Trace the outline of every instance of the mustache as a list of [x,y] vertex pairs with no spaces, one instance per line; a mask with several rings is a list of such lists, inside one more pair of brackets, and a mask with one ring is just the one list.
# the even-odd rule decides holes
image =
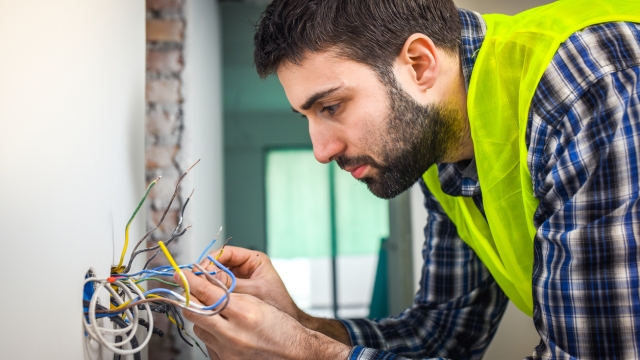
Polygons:
[[353,167],[359,165],[367,164],[372,167],[380,169],[383,166],[377,162],[371,157],[367,155],[362,155],[351,157],[346,156],[342,155],[335,159],[338,166],[343,170],[346,168]]

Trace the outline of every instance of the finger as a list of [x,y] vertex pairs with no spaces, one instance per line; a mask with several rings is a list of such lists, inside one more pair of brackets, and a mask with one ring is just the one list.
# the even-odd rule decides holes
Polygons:
[[[222,283],[227,289],[231,288],[233,284],[232,278],[226,272],[222,271],[218,267],[214,265],[210,265],[205,268],[205,271]],[[193,273],[199,273],[199,277],[206,279],[206,275],[202,273],[200,269],[195,265],[192,270]],[[217,286],[220,285],[214,282],[210,282]],[[201,266],[203,264],[197,264]],[[210,273],[215,272],[212,274]]]
[[205,343],[209,357],[213,360],[220,360],[220,356],[216,352],[214,349],[220,349],[220,341],[216,338],[214,334],[211,333],[204,328],[194,324],[193,330],[195,335],[199,338]]
[[220,358],[214,350],[213,349],[215,348],[207,346],[207,351],[210,358],[210,359],[215,360],[220,360]]
[[[207,280],[187,271],[188,272],[183,272],[189,284],[190,291],[199,301],[208,306],[212,305],[225,295],[225,292],[219,287],[214,285]],[[175,274],[174,278],[180,285],[184,287],[177,274]]]
[[197,325],[205,329],[212,333],[224,326],[228,321],[227,319],[219,315],[213,316],[202,315],[198,313],[192,312],[189,308],[185,308],[182,312],[184,318],[194,324],[194,326]]
[[[189,300],[193,303],[197,303],[197,304],[206,306],[206,305],[201,303],[198,298],[192,298]],[[181,295],[184,297],[186,297],[186,291],[182,291]]]
[[217,341],[214,335],[208,331],[203,327],[199,325],[194,325],[193,327],[193,331],[196,336],[201,340],[204,342],[207,347],[207,349],[212,348],[216,348],[217,342]]
[[[238,293],[247,294],[256,296],[262,294],[262,288],[261,283],[255,280],[250,279],[246,279],[236,278],[236,283],[233,292]],[[227,289],[231,289],[233,282],[230,276],[223,272],[219,272],[213,276],[219,280],[224,284]]]
[[[234,289],[234,293],[241,293],[261,297],[262,292],[262,288],[259,283],[254,280],[246,279],[242,279],[236,278],[236,285]],[[233,282],[231,277],[223,271],[220,271],[217,267],[213,266],[214,269],[206,269],[210,272],[216,270],[216,274],[211,275],[223,283],[227,289],[231,289]],[[200,277],[204,278],[204,275],[200,275]],[[194,267],[194,271],[198,270]]]
[[[270,261],[267,255],[261,252],[233,246],[226,246],[221,256],[218,261],[227,267],[232,268],[237,277],[249,278],[258,269],[262,266],[268,264],[270,267]],[[213,252],[212,257],[217,254],[217,252]]]

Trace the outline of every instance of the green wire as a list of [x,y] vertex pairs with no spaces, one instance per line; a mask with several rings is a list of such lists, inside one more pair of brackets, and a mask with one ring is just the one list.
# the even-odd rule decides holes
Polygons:
[[159,181],[160,177],[158,178],[150,183],[147,188],[144,195],[131,217],[126,226],[125,231],[125,242],[122,254],[118,265],[116,268],[116,272],[122,271],[122,266],[128,245],[129,239],[129,228],[133,220],[145,201],[152,187]]
[[[189,335],[189,337],[193,340],[196,345],[205,356],[206,357],[208,357],[207,354],[200,345],[197,340]],[[187,335],[189,334],[185,332]]]

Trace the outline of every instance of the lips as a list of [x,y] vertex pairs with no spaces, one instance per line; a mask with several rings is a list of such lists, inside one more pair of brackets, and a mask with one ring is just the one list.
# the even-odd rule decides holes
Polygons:
[[363,164],[356,167],[350,168],[345,170],[351,173],[352,176],[357,179],[361,178],[366,170],[366,169],[368,165],[367,164]]

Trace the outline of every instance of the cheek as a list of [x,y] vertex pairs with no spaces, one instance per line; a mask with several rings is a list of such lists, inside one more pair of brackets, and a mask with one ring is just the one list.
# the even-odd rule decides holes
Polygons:
[[389,100],[385,97],[380,97],[376,96],[374,101],[373,99],[367,102],[367,105],[362,113],[362,117],[364,118],[366,122],[367,128],[372,129],[385,130],[387,124],[390,112]]
[[378,113],[368,113],[360,129],[358,140],[364,150],[365,149],[374,153],[370,155],[378,155],[381,150],[380,148],[381,144],[386,143],[388,135],[388,120],[386,116],[383,112]]

